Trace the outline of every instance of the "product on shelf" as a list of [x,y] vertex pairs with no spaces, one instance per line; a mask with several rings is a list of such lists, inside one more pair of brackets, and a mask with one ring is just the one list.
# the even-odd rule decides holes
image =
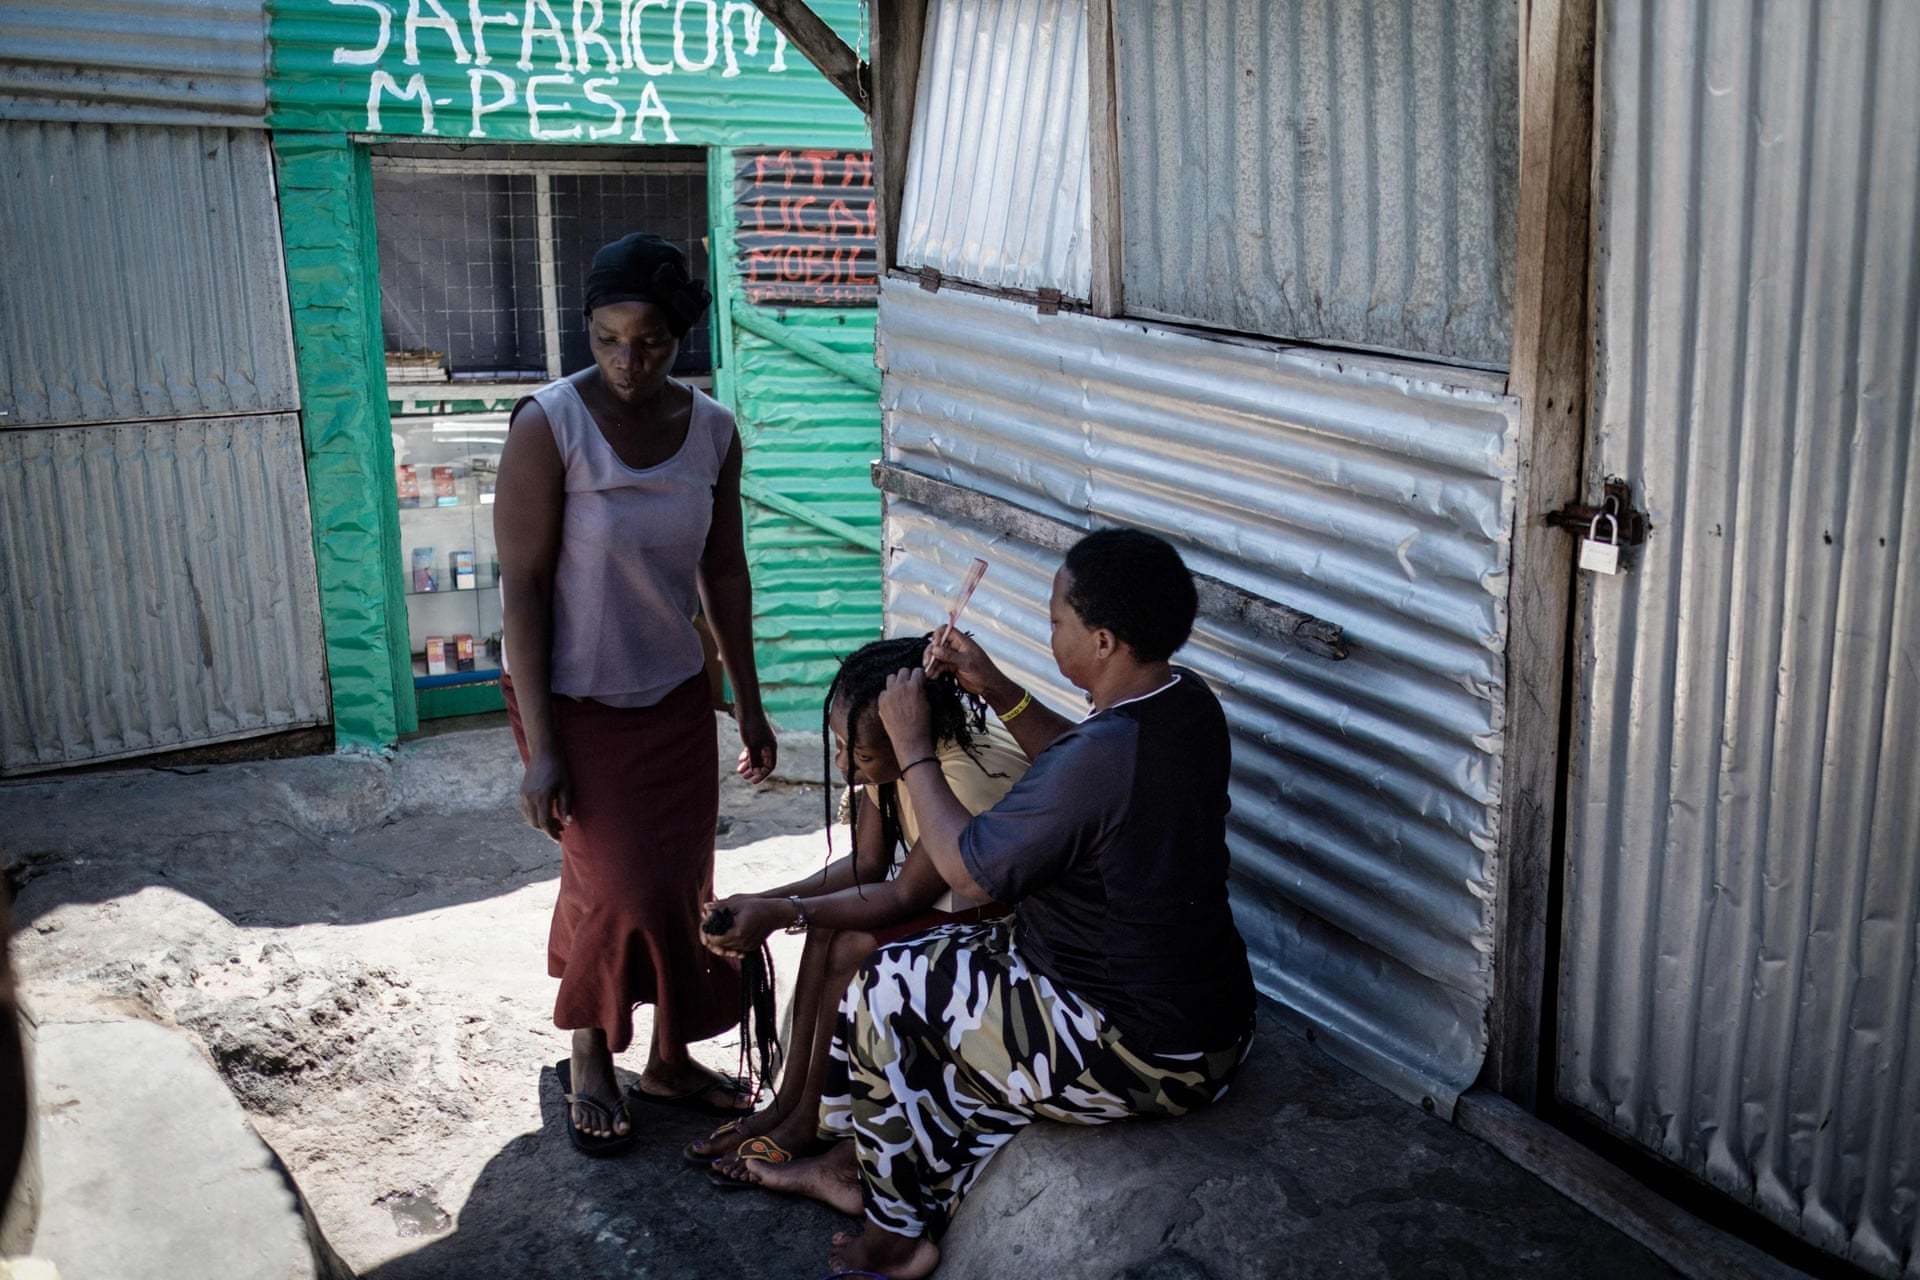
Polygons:
[[438,636],[428,636],[425,643],[425,656],[428,675],[443,675],[448,673],[448,647],[445,638]]
[[470,672],[475,670],[475,649],[473,636],[469,634],[459,634],[453,637],[455,652],[455,670],[462,672]]
[[399,506],[406,508],[416,508],[420,506],[420,491],[417,470],[413,464],[397,464],[397,485]]
[[485,651],[489,661],[497,665],[502,661],[503,639],[501,631],[495,631],[487,636],[485,642]]
[[479,502],[483,505],[491,505],[495,503],[495,477],[492,473],[482,474],[479,480]]
[[450,507],[459,505],[459,501],[454,468],[450,465],[437,465],[432,468],[432,480],[436,507]]
[[415,547],[412,554],[412,571],[413,591],[418,592],[435,592],[438,588],[435,574],[434,547]]
[[474,553],[469,550],[456,550],[450,553],[449,561],[451,585],[454,590],[474,590],[477,586],[475,570]]

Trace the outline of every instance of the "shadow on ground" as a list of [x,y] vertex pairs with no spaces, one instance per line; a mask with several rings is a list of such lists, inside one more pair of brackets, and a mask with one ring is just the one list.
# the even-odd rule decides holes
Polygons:
[[[1381,1280],[1668,1280],[1675,1275],[1664,1263],[1468,1135],[1386,1093],[1279,1026],[1270,1006],[1254,1054],[1227,1101],[1190,1117],[1084,1129],[1039,1124],[996,1157],[946,1237],[941,1280],[1003,1280],[1026,1276],[1081,1280],[1306,1280],[1338,1275]],[[712,1122],[648,1107],[637,1146],[615,1160],[587,1161],[568,1144],[557,1082],[550,1067],[540,1075],[542,1130],[513,1139],[488,1162],[448,1234],[364,1274],[363,1280],[489,1280],[536,1275],[730,1276],[809,1280],[825,1274],[825,1246],[832,1233],[858,1224],[816,1204],[753,1191],[717,1191],[679,1153]]]
[[817,1277],[825,1272],[826,1244],[833,1233],[855,1224],[821,1205],[755,1191],[721,1191],[710,1186],[703,1171],[685,1163],[680,1149],[712,1128],[713,1120],[657,1107],[640,1107],[641,1138],[618,1157],[592,1160],[573,1151],[565,1130],[564,1103],[550,1067],[540,1077],[541,1130],[515,1138],[486,1163],[449,1233],[361,1275],[363,1280],[450,1280],[454,1277],[635,1276]]

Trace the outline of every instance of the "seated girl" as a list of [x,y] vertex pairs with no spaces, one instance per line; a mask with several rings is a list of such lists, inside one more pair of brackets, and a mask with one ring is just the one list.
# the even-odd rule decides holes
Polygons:
[[975,922],[1002,914],[1000,907],[953,893],[919,845],[917,817],[900,778],[909,770],[935,767],[970,813],[987,811],[1026,773],[1029,762],[1005,727],[987,720],[985,706],[948,678],[927,683],[933,749],[917,759],[898,760],[875,709],[889,674],[923,663],[929,640],[918,636],[868,644],[845,659],[828,692],[822,719],[834,745],[836,769],[852,789],[853,851],[807,879],[712,904],[731,909],[734,923],[727,933],[700,935],[707,946],[721,955],[740,956],[755,951],[775,929],[805,928],[807,938],[792,998],[792,1029],[780,1085],[769,1106],[687,1146],[689,1161],[712,1161],[716,1186],[743,1187],[757,1183],[757,1166],[785,1163],[817,1134],[826,1051],[834,1035],[838,1007],[850,977],[877,947],[943,924]]

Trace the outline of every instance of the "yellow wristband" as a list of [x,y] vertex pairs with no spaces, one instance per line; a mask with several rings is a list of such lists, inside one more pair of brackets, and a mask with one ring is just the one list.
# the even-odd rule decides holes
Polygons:
[[1009,724],[1021,715],[1032,705],[1033,699],[1030,693],[1023,692],[1023,696],[1015,706],[999,717],[1004,725]]

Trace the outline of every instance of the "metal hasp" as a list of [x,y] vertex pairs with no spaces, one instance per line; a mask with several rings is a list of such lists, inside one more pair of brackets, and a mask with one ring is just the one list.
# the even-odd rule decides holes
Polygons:
[[1570,503],[1546,514],[1545,523],[1585,536],[1598,520],[1609,517],[1617,521],[1617,543],[1622,546],[1638,546],[1646,542],[1651,532],[1651,525],[1646,513],[1633,506],[1631,484],[1622,478],[1610,477],[1604,482],[1602,503],[1597,506],[1578,503]]

